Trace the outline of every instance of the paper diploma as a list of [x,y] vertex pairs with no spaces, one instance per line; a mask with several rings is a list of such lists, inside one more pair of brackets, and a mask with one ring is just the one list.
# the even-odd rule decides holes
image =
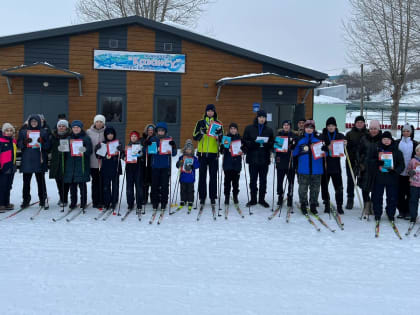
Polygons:
[[118,151],[117,147],[119,146],[119,140],[115,140],[107,143],[107,147],[108,149],[107,151],[108,155],[113,156],[118,155]]
[[221,124],[216,122],[212,122],[209,127],[207,135],[211,137],[217,138],[217,134],[216,133],[222,126]]
[[142,154],[142,146],[139,144],[132,144],[131,148],[132,152],[133,155],[137,156],[141,156]]
[[27,133],[27,138],[31,139],[31,142],[26,146],[31,147],[39,147],[38,138],[40,138],[40,131],[38,130],[28,130]]
[[171,154],[172,152],[172,146],[168,143],[173,140],[171,139],[173,138],[168,138],[166,139],[161,139],[160,142],[160,149],[159,153],[162,155]]
[[137,154],[134,154],[132,146],[128,146],[126,149],[126,163],[137,163]]
[[256,138],[256,142],[261,143],[267,143],[269,138],[267,137],[263,137],[259,136]]
[[231,142],[231,155],[233,156],[237,156],[241,154],[242,153],[241,148],[241,140],[236,140]]
[[68,139],[60,139],[60,145],[62,149],[61,152],[70,152],[70,148]]
[[316,160],[321,158],[325,156],[325,152],[321,149],[324,143],[321,141],[318,142],[313,144],[312,143],[311,147],[314,159]]
[[79,140],[73,139],[71,141],[71,156],[78,157],[79,157],[83,156],[83,152],[80,152],[80,148],[84,147],[83,146],[83,140]]
[[277,136],[276,139],[274,146],[276,152],[287,152],[288,150],[288,137],[283,137]]
[[393,169],[393,156],[391,152],[379,152],[379,160],[384,161],[384,165],[379,167],[382,172],[387,172],[390,170],[388,169]]
[[332,142],[331,140],[332,150],[332,157],[341,157],[345,155],[344,150],[344,141],[342,140],[333,140]]
[[101,143],[101,147],[96,151],[96,154],[100,156],[105,157],[107,153],[107,145],[103,143]]

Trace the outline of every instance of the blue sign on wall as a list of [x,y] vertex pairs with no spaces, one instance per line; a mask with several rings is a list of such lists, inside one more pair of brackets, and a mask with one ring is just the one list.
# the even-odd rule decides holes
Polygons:
[[96,50],[94,52],[94,69],[107,70],[139,71],[165,72],[170,73],[185,73],[185,55],[179,54],[168,54],[152,53],[138,52],[118,51]]
[[258,103],[253,103],[253,112],[258,112],[260,108],[260,104]]

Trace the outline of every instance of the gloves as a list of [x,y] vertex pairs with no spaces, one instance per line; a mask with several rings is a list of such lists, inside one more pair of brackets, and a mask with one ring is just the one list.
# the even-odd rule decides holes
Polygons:
[[178,161],[176,163],[176,167],[178,168],[183,165],[183,160]]
[[175,145],[175,141],[171,140],[170,142],[169,140],[169,146],[170,144],[173,148]]
[[23,144],[26,146],[33,141],[29,138],[25,138],[23,141]]
[[124,160],[126,156],[125,151],[124,150],[120,150],[120,159]]
[[225,147],[224,146],[222,143],[219,147],[219,153],[223,154],[224,152]]
[[117,147],[118,152],[119,151],[122,151],[123,149],[121,144],[120,143]]
[[216,135],[222,135],[223,133],[223,131],[221,127],[220,128],[216,130]]
[[152,141],[149,139],[145,141],[144,144],[146,146],[148,146],[152,144]]
[[66,152],[65,148],[66,149],[67,148],[61,145],[58,146],[58,151],[61,152]]
[[329,150],[328,146],[324,144],[321,148],[322,151],[326,152],[330,151]]
[[190,164],[188,165],[187,165],[184,167],[185,171],[190,172],[192,169],[192,165]]
[[85,149],[87,148],[83,146],[79,148],[79,152],[81,153],[85,153],[87,149]]
[[247,145],[242,144],[241,146],[241,150],[245,155],[247,153],[248,149],[246,146]]
[[200,127],[200,133],[203,135],[207,133],[207,128],[206,127],[202,127],[201,129]]
[[416,175],[416,171],[414,170],[410,170],[409,172],[408,170],[408,174],[410,177],[414,177],[412,176]]
[[98,143],[95,147],[95,152],[101,148],[101,143]]
[[296,142],[293,138],[293,140],[289,142],[289,149],[292,150],[294,149],[296,145]]
[[383,160],[379,160],[378,163],[379,166],[384,166],[385,162]]
[[44,141],[40,136],[37,140],[37,142],[42,144],[43,142],[44,144]]

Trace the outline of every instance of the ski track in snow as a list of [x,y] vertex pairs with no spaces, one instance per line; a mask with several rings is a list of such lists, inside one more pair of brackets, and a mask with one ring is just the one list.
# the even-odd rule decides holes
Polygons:
[[[360,207],[356,198],[354,210],[347,211],[343,218],[345,231],[339,230],[334,220],[324,213],[320,216],[337,232],[331,233],[314,219],[322,232],[317,232],[296,209],[289,224],[285,223],[286,209],[282,210],[281,217],[268,221],[271,211],[257,206],[253,208],[254,215],[248,215],[244,173],[242,171],[240,200],[245,219],[240,218],[234,207],[230,205],[228,221],[222,216],[213,222],[210,205],[206,207],[201,220],[197,222],[197,209],[187,216],[185,208],[173,216],[166,215],[160,226],[147,224],[152,213],[150,204],[140,223],[134,212],[123,222],[113,214],[107,221],[94,221],[98,211],[92,208],[69,224],[64,220],[55,223],[50,220],[60,215],[55,182],[47,180],[51,210],[43,211],[33,222],[29,218],[36,210],[35,206],[10,219],[0,222],[0,257],[2,264],[0,271],[0,314],[248,314],[418,314],[418,259],[420,255],[420,239],[404,236],[408,226],[408,221],[396,220],[403,240],[398,240],[386,218],[382,220],[379,239],[374,239],[374,220],[360,222]],[[21,201],[22,174],[16,174],[11,200],[17,206]],[[268,191],[266,200],[271,204],[272,192],[272,165],[268,177]],[[31,186],[33,200],[37,200],[36,184],[34,179]],[[120,213],[125,214],[125,196]],[[295,199],[297,202],[297,184],[295,184]],[[331,186],[331,199],[335,195]],[[177,173],[173,168],[173,180]]]

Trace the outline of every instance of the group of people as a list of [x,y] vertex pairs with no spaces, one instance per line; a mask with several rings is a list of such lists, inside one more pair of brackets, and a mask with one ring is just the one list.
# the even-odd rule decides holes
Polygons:
[[[273,161],[273,170],[277,185],[277,208],[282,207],[285,200],[287,207],[293,207],[293,197],[295,178],[297,174],[299,206],[303,214],[318,213],[320,191],[326,214],[335,209],[343,215],[344,190],[342,176],[342,159],[344,159],[347,176],[347,200],[346,209],[353,209],[356,184],[362,189],[364,214],[374,214],[376,220],[380,220],[383,210],[383,196],[386,191],[386,214],[392,222],[398,208],[400,217],[416,223],[418,203],[420,195],[420,146],[414,139],[414,128],[408,124],[403,125],[401,138],[395,141],[389,131],[382,132],[378,121],[371,120],[367,129],[363,115],[356,117],[354,127],[345,135],[339,131],[334,117],[328,118],[321,133],[317,133],[314,119],[300,119],[297,130],[292,130],[292,122],[285,119],[276,134],[267,124],[267,113],[262,109],[258,111],[252,124],[245,127],[243,137],[239,133],[239,126],[234,122],[230,123],[226,132],[213,104],[207,104],[202,118],[196,123],[192,138],[196,141],[197,153],[191,139],[187,140],[176,163],[178,173],[176,185],[180,186],[180,207],[186,206],[191,210],[195,197],[194,187],[198,168],[198,197],[201,208],[205,205],[208,190],[210,202],[214,210],[218,196],[219,174],[219,157],[222,156],[222,168],[224,180],[224,203],[227,207],[232,199],[236,206],[239,202],[239,183],[241,171],[246,160],[249,172],[249,190],[247,208],[259,204],[266,208],[271,207],[266,200],[268,168]],[[106,125],[105,117],[99,114],[94,117],[92,126],[85,131],[82,121],[75,120],[70,123],[62,115],[52,131],[42,115],[36,114],[30,116],[21,128],[15,141],[15,128],[9,123],[3,124],[0,140],[0,212],[15,208],[10,202],[10,193],[16,168],[16,150],[21,149],[21,160],[20,171],[23,175],[22,208],[30,207],[31,203],[30,186],[31,178],[35,173],[38,188],[39,206],[48,209],[48,197],[44,173],[49,170],[49,178],[55,179],[59,196],[59,206],[71,208],[87,208],[87,182],[92,181],[92,208],[116,209],[119,200],[119,176],[124,175],[128,210],[136,208],[139,213],[150,198],[153,210],[166,209],[169,203],[172,157],[177,155],[176,143],[168,134],[168,128],[165,122],[147,125],[142,134],[137,131],[130,132],[128,144],[123,148],[118,141],[115,129]],[[335,206],[330,200],[329,183],[331,179],[334,188]],[[78,204],[78,190],[80,190],[80,203]],[[126,164],[123,172],[122,159]]]

